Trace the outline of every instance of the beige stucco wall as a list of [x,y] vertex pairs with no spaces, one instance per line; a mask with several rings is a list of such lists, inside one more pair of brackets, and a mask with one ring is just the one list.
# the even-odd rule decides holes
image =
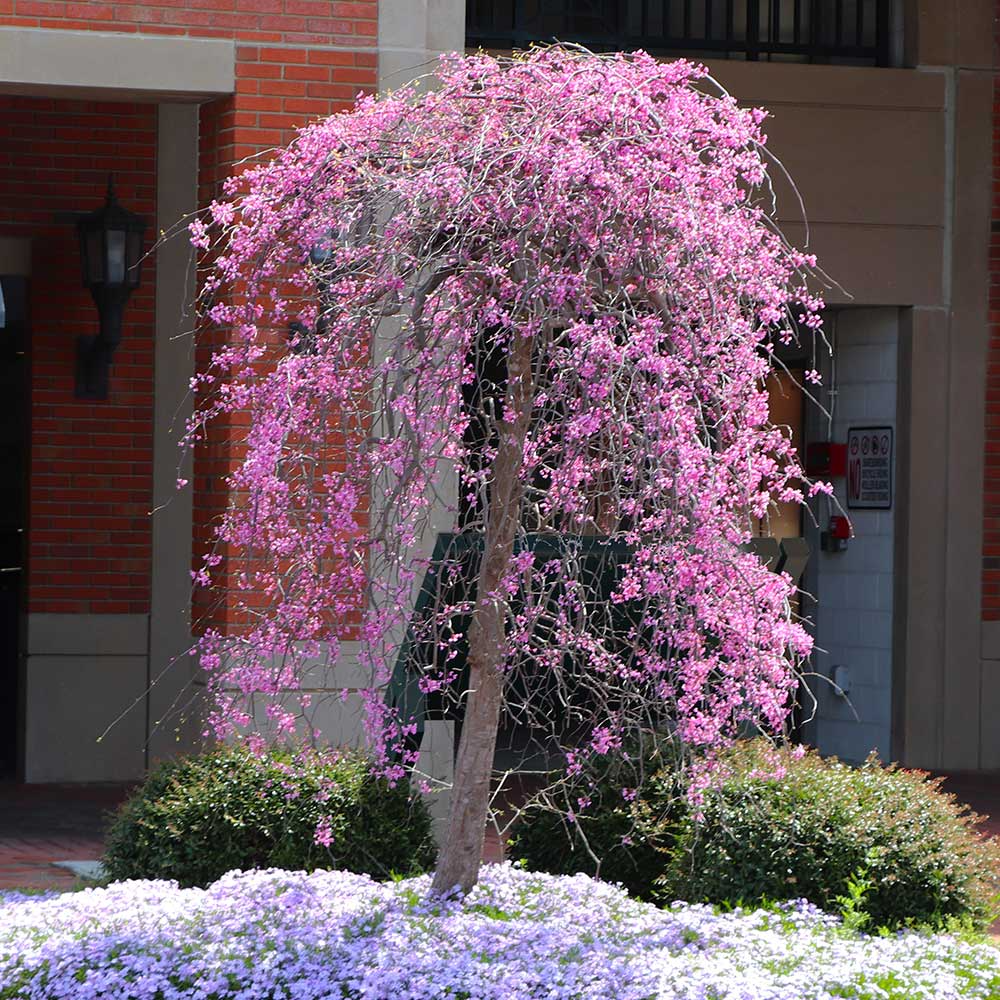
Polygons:
[[380,90],[396,89],[417,77],[432,73],[438,57],[443,53],[463,50],[465,35],[465,0],[380,0],[379,11],[378,43],[379,47],[378,84]]
[[995,6],[992,0],[902,0],[906,33],[905,58],[906,65],[935,66],[960,66],[968,68],[990,69],[993,64],[993,49]]
[[196,105],[170,102],[158,105],[157,230],[176,234],[159,246],[156,255],[156,321],[153,462],[152,563],[149,626],[149,675],[146,765],[198,745],[200,734],[200,691],[194,687],[194,663],[187,653],[191,646],[191,566],[193,498],[191,490],[177,490],[177,478],[191,479],[191,455],[182,455],[179,443],[194,405],[189,382],[196,369],[191,304],[194,293],[192,253],[182,221],[197,208],[199,113]]
[[[833,282],[823,293],[830,304],[899,307],[897,446],[898,480],[894,561],[892,755],[911,764],[939,768],[1000,767],[1000,729],[990,722],[1000,708],[1000,627],[982,626],[980,611],[985,364],[988,335],[986,297],[991,173],[994,0],[899,0],[897,22],[906,31],[898,50],[904,68],[892,69],[710,61],[711,74],[743,103],[766,107],[780,224],[793,243],[813,250]],[[795,178],[798,196],[782,173]]]
[[801,196],[809,231],[808,248],[817,254],[824,269],[843,288],[832,287],[825,292],[828,302],[870,305],[940,304],[943,296],[943,266],[947,208],[945,198],[948,79],[944,72],[716,61],[709,64],[713,76],[741,102],[767,108],[768,148],[776,158],[771,167],[782,229],[800,246],[806,242],[806,226],[788,172]]
[[[830,303],[903,306],[899,352],[898,468],[893,685],[893,755],[911,765],[945,769],[1000,768],[1000,728],[992,722],[1000,708],[1000,627],[980,623],[985,366],[988,343],[987,276],[992,157],[992,3],[970,0],[961,4],[911,3],[906,14],[916,29],[907,50],[916,68],[893,70],[716,62],[711,72],[742,102],[767,107],[770,146],[795,180],[809,220],[810,248],[842,289],[827,292]],[[790,184],[777,183],[781,228],[800,246],[806,234]]]
[[24,708],[24,780],[28,782],[89,782],[134,780],[142,775],[145,761],[146,727],[145,696],[147,681],[149,616],[145,615],[88,615],[29,614],[26,625]]

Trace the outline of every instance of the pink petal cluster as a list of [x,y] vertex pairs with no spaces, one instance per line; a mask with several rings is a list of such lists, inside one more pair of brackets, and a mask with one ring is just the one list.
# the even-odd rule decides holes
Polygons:
[[[789,247],[772,223],[760,112],[715,91],[703,68],[684,61],[664,63],[642,53],[607,56],[551,47],[511,61],[481,55],[445,57],[432,92],[405,88],[309,126],[276,158],[233,179],[191,236],[207,253],[203,314],[228,333],[194,386],[200,405],[188,439],[197,445],[220,416],[244,432],[228,485],[232,503],[216,531],[220,546],[196,576],[235,589],[242,629],[212,631],[203,639],[202,660],[219,699],[212,723],[222,732],[255,724],[254,698],[296,690],[319,661],[335,671],[350,640],[370,678],[365,696],[374,745],[389,772],[413,759],[396,753],[416,724],[386,705],[381,693],[392,672],[428,558],[431,519],[458,508],[457,494],[482,513],[494,484],[489,441],[473,462],[463,393],[478,376],[473,357],[483,337],[501,354],[520,338],[533,338],[537,369],[531,426],[520,469],[526,531],[605,539],[631,553],[599,614],[572,544],[556,559],[537,559],[522,545],[501,588],[476,600],[502,602],[508,618],[504,668],[557,673],[571,667],[592,689],[614,692],[576,749],[602,753],[621,746],[629,728],[654,720],[696,748],[717,749],[748,725],[778,730],[787,716],[810,639],[793,613],[794,582],[768,570],[744,547],[774,501],[802,501],[809,488],[786,432],[769,424],[765,382],[776,346],[818,328],[822,302],[805,287],[814,259]],[[437,606],[423,636],[435,653],[421,668],[424,692],[453,689],[467,598]],[[286,697],[265,724],[289,732],[297,721]],[[491,415],[496,436],[507,432],[501,411]],[[458,559],[442,565],[442,576],[462,571]]]

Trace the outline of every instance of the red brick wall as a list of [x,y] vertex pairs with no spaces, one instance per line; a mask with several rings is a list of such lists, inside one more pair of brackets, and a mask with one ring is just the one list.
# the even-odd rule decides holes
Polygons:
[[[35,403],[34,445],[39,454],[34,468],[31,591],[31,610],[109,612],[146,610],[148,602],[149,542],[148,424],[138,429],[148,416],[151,359],[140,346],[152,333],[152,268],[127,312],[127,342],[120,351],[113,375],[116,387],[111,402],[88,404],[72,400],[72,339],[97,316],[77,278],[54,278],[51,286],[37,286],[36,332],[40,342],[38,378],[46,383]],[[358,92],[374,90],[376,82],[377,0],[152,0],[143,3],[79,2],[72,0],[0,0],[0,25],[236,39],[236,94],[202,106],[200,134],[200,200],[207,205],[239,160],[289,141],[298,125],[346,107]],[[78,149],[81,163],[66,162],[59,184],[15,221],[25,236],[44,234],[47,244],[58,248],[58,269],[76,267],[71,228],[51,226],[51,212],[95,205],[103,183],[98,155],[86,159]],[[226,428],[222,427],[195,461],[196,538],[206,539],[211,521],[226,505],[219,487],[229,462]],[[122,179],[122,200],[129,208],[153,216],[151,172],[140,186],[137,178]],[[137,134],[126,139],[126,147],[151,146],[155,107],[147,106],[131,111]],[[17,135],[21,124],[29,128],[18,150],[32,144],[31,157],[46,138],[29,122],[0,115],[0,135]],[[68,126],[84,143],[92,130],[102,134],[100,117],[110,105],[73,105],[91,118]],[[15,211],[20,200],[0,175],[0,200],[7,198]],[[45,114],[46,103],[16,105]],[[0,216],[0,234],[12,227]]]
[[[986,422],[983,563],[982,577],[983,593],[983,620],[1000,621],[1000,80],[994,75],[993,131],[993,189],[991,219],[989,306],[990,340],[986,393]],[[1000,0],[996,4],[995,51],[994,66],[1000,65]]]
[[236,96],[217,103],[203,121],[212,125],[204,137],[216,147],[216,154],[229,162],[288,140],[295,125],[345,106],[359,90],[372,90],[376,82],[377,0],[149,0],[141,3],[59,0],[0,0],[0,24],[44,28],[226,38],[238,40]]
[[212,193],[235,161],[290,140],[297,125],[346,107],[359,91],[371,91],[376,85],[377,0],[159,0],[130,4],[52,0],[0,0],[0,25],[222,38],[236,39],[236,93],[203,107],[201,134],[204,194]]
[[[240,161],[289,142],[300,124],[347,108],[358,93],[374,91],[377,69],[376,42],[377,21],[375,0],[362,3],[276,3],[271,0],[239,0],[256,8],[284,8],[286,18],[306,10],[354,19],[339,21],[325,47],[310,47],[297,24],[288,28],[280,42],[276,36],[266,40],[269,44],[237,44],[236,95],[202,106],[200,129],[200,201],[204,205],[220,194],[221,184]],[[242,437],[237,418],[229,418],[213,426],[209,440],[197,450],[194,464],[195,566],[212,542],[212,527],[224,513],[229,499],[220,487],[235,462],[235,443]],[[196,593],[195,620],[202,626],[209,624],[226,631],[242,624],[235,592]],[[269,20],[262,16],[261,24],[275,25],[274,14]],[[225,572],[219,570],[216,579],[225,580]],[[248,34],[240,32],[237,38],[249,40]]]
[[371,91],[376,84],[377,0],[150,0],[142,3],[78,2],[71,0],[0,0],[0,25],[236,39],[236,95],[206,106],[202,117],[203,164],[209,169],[203,178],[210,191],[236,160],[288,141],[297,125],[345,107],[360,90]]
[[293,137],[295,128],[308,121],[347,107],[358,93],[375,89],[377,54],[373,51],[349,51],[269,45],[237,45],[236,95],[202,107],[202,163],[209,172],[202,179],[209,184],[215,184],[230,171],[230,165],[262,150],[285,144]]
[[232,37],[261,42],[284,42],[302,46],[314,46],[375,44],[376,0],[149,0],[133,3],[103,2],[99,0],[0,0],[0,16],[4,23],[30,27],[111,31],[208,37]]
[[28,605],[32,612],[144,613],[149,606],[154,304],[154,269],[145,266],[141,285],[126,307],[123,342],[114,359],[109,401],[74,399],[76,337],[97,331],[97,311],[88,292],[82,288],[76,232],[71,223],[55,221],[55,214],[92,210],[103,202],[108,172],[113,170],[121,204],[154,222],[156,114],[155,106],[0,96],[0,235],[32,239],[31,322],[31,376]]

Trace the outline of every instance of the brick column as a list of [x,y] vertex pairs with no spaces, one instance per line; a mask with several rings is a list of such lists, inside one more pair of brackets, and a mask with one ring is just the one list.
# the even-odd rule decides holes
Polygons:
[[[232,97],[212,102],[202,107],[200,129],[200,201],[203,206],[221,195],[222,183],[249,157],[258,159],[268,150],[285,145],[294,138],[297,128],[312,120],[350,108],[356,94],[375,91],[377,62],[375,49],[376,7],[372,2],[333,5],[351,13],[356,19],[342,24],[345,30],[350,26],[367,48],[313,48],[273,45],[237,45],[236,92]],[[215,422],[208,440],[196,452],[194,470],[195,563],[200,565],[201,558],[212,542],[212,530],[229,503],[223,483],[238,457],[236,450],[240,437],[239,417],[229,417]],[[217,592],[196,594],[195,618],[203,627],[209,623],[224,630],[237,626],[232,599]],[[224,337],[224,330],[206,337],[204,330],[197,364],[207,365],[214,337]]]

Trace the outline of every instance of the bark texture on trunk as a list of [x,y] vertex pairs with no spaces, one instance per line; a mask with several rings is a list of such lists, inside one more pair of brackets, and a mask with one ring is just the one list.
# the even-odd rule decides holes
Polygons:
[[503,696],[503,665],[506,649],[506,600],[498,590],[510,567],[520,516],[523,487],[520,475],[533,402],[532,361],[532,338],[516,335],[508,359],[508,376],[498,448],[493,467],[485,526],[485,539],[477,587],[477,599],[469,634],[469,689],[457,759],[447,832],[433,881],[433,891],[443,894],[457,888],[463,895],[469,892],[478,879],[488,814],[492,768]]

